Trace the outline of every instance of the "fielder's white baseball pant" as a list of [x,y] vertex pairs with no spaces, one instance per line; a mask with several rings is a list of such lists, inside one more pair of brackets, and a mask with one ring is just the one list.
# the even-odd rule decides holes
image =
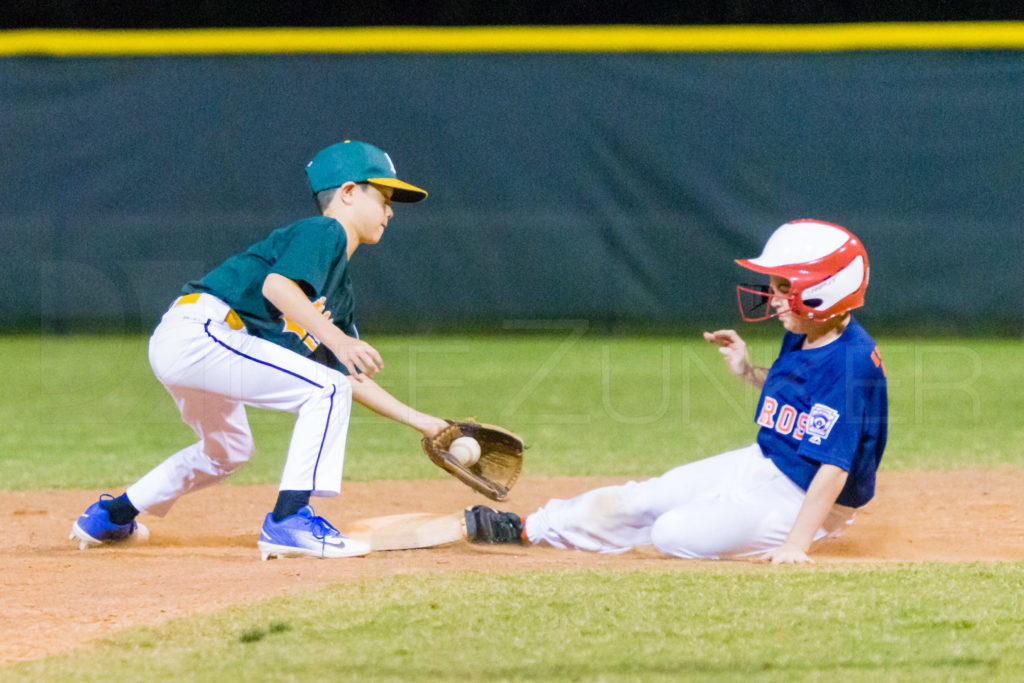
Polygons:
[[[641,545],[653,545],[662,553],[684,558],[722,559],[765,552],[781,545],[792,528],[806,493],[783,474],[756,444],[684,465],[652,479],[592,490],[571,499],[552,499],[525,520],[525,532],[531,542],[605,553],[620,553]],[[852,522],[854,509],[836,505],[815,539],[839,535],[843,526]]]
[[225,302],[204,293],[193,302],[173,305],[164,315],[149,343],[149,360],[156,375],[174,398],[183,419],[197,434],[199,440],[171,456],[126,490],[129,499],[139,511],[163,517],[180,496],[221,481],[249,459],[254,447],[245,411],[245,405],[298,413],[280,483],[280,490],[311,490],[315,496],[334,496],[340,492],[345,445],[352,401],[351,384],[343,374],[253,335],[226,322],[231,310]]

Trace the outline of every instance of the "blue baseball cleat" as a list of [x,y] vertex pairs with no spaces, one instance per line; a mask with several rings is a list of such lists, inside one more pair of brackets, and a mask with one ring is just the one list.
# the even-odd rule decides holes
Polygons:
[[131,540],[138,541],[144,541],[148,539],[149,535],[148,529],[134,520],[128,524],[119,525],[111,522],[107,511],[102,505],[103,500],[112,500],[113,496],[106,494],[102,494],[97,502],[92,504],[79,518],[74,524],[69,538],[80,540],[80,550],[109,543],[119,543]]
[[278,522],[274,522],[272,514],[268,513],[263,524],[258,545],[261,555],[261,560],[276,557],[310,556],[322,558],[335,558],[361,556],[369,553],[371,549],[368,543],[343,536],[339,531],[322,517],[316,516],[312,507],[307,504],[295,514],[285,518]]

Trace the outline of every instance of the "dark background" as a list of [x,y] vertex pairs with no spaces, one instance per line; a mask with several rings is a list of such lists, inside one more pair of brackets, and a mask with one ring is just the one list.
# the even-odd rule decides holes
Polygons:
[[456,0],[429,2],[311,2],[282,0],[275,2],[225,2],[214,0],[185,2],[166,0],[7,0],[0,15],[5,27],[160,28],[219,27],[422,25],[433,25],[650,24],[829,23],[833,22],[886,21],[1010,20],[1024,18],[1024,3],[975,0],[891,0],[881,1],[817,0],[779,1],[753,0],[621,2],[585,2],[569,0],[547,0],[495,2]]
[[185,283],[278,228],[314,211],[303,167],[321,147],[348,138],[372,141],[392,153],[400,176],[431,191],[425,202],[400,206],[380,245],[361,248],[352,262],[362,330],[497,329],[514,320],[588,320],[594,329],[667,329],[736,322],[734,284],[748,275],[731,260],[756,255],[773,228],[790,219],[808,217],[844,224],[864,241],[872,261],[867,315],[877,326],[969,334],[1023,331],[1024,167],[1024,60],[1017,50],[792,53],[251,55],[0,60],[0,127],[5,139],[0,165],[0,321],[61,332],[99,323],[117,328],[149,328]]
[[[872,50],[816,53],[508,54],[337,54],[63,58],[29,56],[0,59],[0,323],[6,331],[144,330],[151,327],[182,285],[273,230],[313,211],[302,167],[319,148],[345,138],[369,140],[392,152],[401,176],[432,191],[421,205],[401,206],[381,245],[360,250],[353,263],[362,331],[500,330],[504,326],[584,321],[594,330],[670,331],[736,322],[733,286],[744,274],[731,259],[756,255],[771,229],[789,219],[809,216],[846,225],[864,240],[872,260],[872,283],[864,316],[875,328],[917,333],[1024,335],[1024,202],[1024,163],[1024,58],[1018,50]],[[833,22],[864,20],[1014,19],[1019,9],[996,3],[901,3],[898,9],[878,4],[792,3],[765,11],[754,2],[644,5],[641,12],[566,1],[489,6],[482,15],[476,3],[342,5],[193,3],[186,11],[170,3],[15,2],[4,5],[4,22],[22,27],[156,27],[288,25]]]

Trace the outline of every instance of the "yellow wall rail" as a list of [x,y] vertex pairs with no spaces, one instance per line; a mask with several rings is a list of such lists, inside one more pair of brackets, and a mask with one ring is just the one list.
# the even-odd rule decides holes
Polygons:
[[0,56],[46,55],[60,57],[328,53],[463,53],[738,52],[809,52],[889,50],[1024,49],[1024,22],[927,22],[805,25],[667,26],[563,26],[300,28],[142,30],[0,30]]

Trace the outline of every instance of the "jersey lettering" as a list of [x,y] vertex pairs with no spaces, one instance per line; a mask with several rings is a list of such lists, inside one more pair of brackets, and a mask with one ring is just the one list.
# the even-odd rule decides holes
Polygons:
[[[295,334],[310,351],[315,351],[320,343],[317,339],[304,328],[287,317],[282,315],[283,328],[283,332]],[[325,311],[326,305],[326,297],[321,297],[313,302],[314,307],[330,322],[333,322],[330,311]]]
[[802,440],[806,430],[807,421],[809,417],[809,413],[802,412],[797,419],[796,428],[793,433],[793,437],[798,440]]
[[882,361],[879,350],[876,345],[871,354],[871,358],[875,366],[880,369],[883,373],[883,377],[887,377],[887,375],[884,364]]
[[789,405],[784,405],[779,414],[778,420],[774,430],[783,435],[787,435],[792,431],[797,415],[796,409]]
[[766,396],[759,416],[756,422],[758,425],[769,428],[773,428],[775,423],[774,420],[774,415],[778,408],[778,404],[775,399]]
[[803,440],[805,434],[811,433],[813,443],[819,443],[827,437],[839,416],[838,412],[822,404],[816,404],[810,413],[806,412],[799,412],[792,406],[784,403],[780,409],[778,400],[766,396],[756,423],[760,426],[772,429],[782,435],[788,435],[799,441]]

